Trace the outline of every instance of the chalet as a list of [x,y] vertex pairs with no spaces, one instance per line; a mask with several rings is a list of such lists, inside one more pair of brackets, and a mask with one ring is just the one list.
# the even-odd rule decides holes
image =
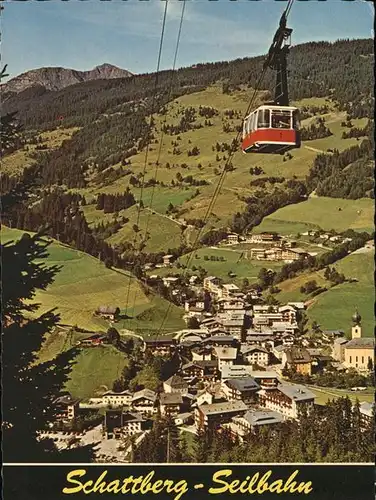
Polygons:
[[171,266],[172,262],[172,261],[174,258],[174,256],[169,254],[163,256],[163,265],[166,267]]
[[95,334],[88,337],[80,340],[77,344],[81,347],[93,347],[101,345],[108,343],[107,340],[107,336],[103,334]]
[[103,394],[101,398],[104,404],[114,406],[127,406],[131,404],[132,398],[132,393],[126,390],[120,392],[108,391]]
[[244,299],[238,298],[222,298],[217,300],[219,311],[227,312],[228,311],[243,311],[245,308],[245,303]]
[[217,360],[213,360],[209,361],[200,361],[190,362],[182,366],[181,371],[182,375],[184,379],[188,379],[195,378],[199,381],[214,381],[218,379],[218,364]]
[[268,233],[264,232],[260,234],[253,234],[247,235],[246,239],[246,243],[255,244],[274,244],[280,240],[281,238],[278,234],[274,233]]
[[220,321],[215,317],[210,317],[208,318],[202,319],[200,325],[200,329],[212,332],[215,329],[220,327]]
[[274,336],[264,335],[247,335],[245,342],[248,344],[252,344],[263,347],[264,348],[268,350],[273,349],[275,341],[276,340],[272,337]]
[[231,283],[229,284],[224,284],[222,287],[221,292],[222,298],[230,298],[232,294],[232,293],[240,291],[239,287],[236,285]]
[[143,414],[151,415],[157,412],[157,395],[155,392],[148,389],[143,389],[133,394],[131,402],[132,408],[137,412]]
[[268,370],[269,371],[256,371],[250,370],[249,374],[258,384],[261,388],[266,390],[271,389],[275,389],[278,385],[280,383],[276,372]]
[[276,312],[261,312],[263,313],[254,312],[253,319],[253,327],[256,331],[260,331],[262,326],[267,326],[271,327],[275,322],[281,322],[283,318],[282,313]]
[[57,409],[57,413],[56,420],[65,423],[70,423],[76,418],[78,413],[80,400],[76,398],[72,398],[72,396],[68,394],[56,398],[53,402],[56,409]]
[[96,316],[97,316],[114,321],[119,317],[120,313],[120,311],[119,307],[113,306],[99,306],[96,310],[94,314]]
[[292,347],[294,343],[295,339],[295,337],[293,334],[286,332],[285,332],[281,335],[280,340],[282,341],[282,345],[288,347]]
[[211,404],[207,404],[200,406],[195,409],[195,424],[198,429],[207,428],[215,428],[224,423],[230,421],[233,416],[245,414],[248,408],[243,401],[232,401],[230,402],[217,403]]
[[312,360],[308,350],[304,348],[293,347],[283,352],[282,357],[282,364],[290,370],[293,370],[303,375],[311,375],[312,365]]
[[144,339],[144,348],[154,353],[161,355],[167,355],[174,351],[176,347],[177,341],[175,338],[159,336],[154,336],[156,337],[148,338]]
[[226,240],[227,238],[227,244],[231,245],[240,243],[239,242],[239,235],[235,233],[230,233],[232,234],[228,234]]
[[213,276],[208,276],[210,277],[205,277],[203,281],[203,285],[204,289],[210,292],[215,293],[219,293],[220,291],[221,279]]
[[269,363],[269,352],[264,348],[260,346],[254,345],[249,345],[243,344],[241,348],[242,357],[247,363],[251,365],[256,364],[262,366],[267,366]]
[[265,390],[263,389],[258,392],[258,396],[260,405],[282,414],[287,419],[298,419],[300,411],[304,408],[308,411],[313,407],[315,396],[312,392],[305,387],[300,385],[283,383],[283,384],[278,385],[276,389]]
[[253,309],[254,313],[260,313],[258,314],[267,313],[274,313],[278,312],[278,308],[277,306],[269,305],[257,305],[257,304],[253,306]]
[[165,393],[172,393],[187,394],[188,392],[188,385],[184,379],[178,375],[175,374],[168,379],[163,383],[163,388]]
[[246,343],[257,343],[259,346],[261,341],[265,340],[269,340],[274,341],[275,334],[271,328],[267,327],[261,327],[260,330],[249,329],[246,331],[245,340]]
[[281,344],[280,345],[274,346],[272,350],[273,355],[281,362],[284,352],[288,350],[289,348],[288,346]]
[[183,399],[181,393],[161,393],[159,398],[161,415],[166,416],[175,416],[179,414],[181,410],[183,403]]
[[309,257],[309,253],[307,253],[304,249],[298,248],[289,248],[291,249],[284,248],[286,249],[282,249],[282,260],[289,261],[303,260]]
[[233,365],[237,358],[237,348],[233,347],[214,347],[213,350],[214,357],[218,359],[218,367],[220,371],[224,365]]
[[170,276],[166,276],[168,277],[163,277],[162,279],[164,286],[169,287],[177,283],[179,279],[178,277]]
[[204,404],[213,404],[215,401],[215,396],[213,392],[208,389],[203,389],[205,390],[201,391],[197,394],[196,401],[196,406],[200,406]]
[[186,301],[185,304],[185,310],[187,313],[191,311],[192,310],[197,310],[201,312],[204,312],[205,308],[205,302],[203,301],[196,301],[192,302]]
[[178,426],[186,425],[190,425],[194,423],[194,416],[193,412],[183,412],[185,413],[180,413],[175,416],[174,421],[175,425]]
[[248,405],[256,401],[256,392],[261,388],[253,378],[248,376],[244,378],[237,378],[226,380],[222,382],[222,390],[226,397],[230,401],[242,401]]
[[283,421],[283,417],[280,413],[265,409],[261,410],[257,409],[250,409],[242,416],[233,417],[228,427],[233,435],[242,441],[250,432],[254,432],[258,428],[266,426],[275,426],[279,424]]
[[198,341],[185,340],[179,343],[179,351],[181,355],[185,357],[189,357],[191,353],[192,349],[199,347],[200,343],[201,343],[201,339],[197,340]]
[[142,416],[136,413],[120,410],[107,410],[105,413],[104,422],[103,426],[105,435],[108,440],[113,438],[118,439],[125,436],[131,436],[139,433],[149,428],[150,426],[150,422]]
[[221,326],[226,333],[233,336],[239,340],[241,340],[245,326],[245,313],[240,311],[236,313],[234,312],[230,314],[228,313],[221,315],[221,317],[218,317]]
[[197,347],[191,350],[192,360],[193,361],[199,361],[212,360],[213,358],[213,351],[211,346],[200,346],[202,347]]
[[299,331],[299,327],[298,327],[297,323],[292,323],[281,321],[282,322],[277,321],[272,324],[271,328],[274,333],[279,334],[288,333],[294,335]]
[[282,314],[282,321],[286,322],[291,324],[296,323],[296,308],[290,305],[283,305],[285,306],[281,306],[278,308],[278,312]]

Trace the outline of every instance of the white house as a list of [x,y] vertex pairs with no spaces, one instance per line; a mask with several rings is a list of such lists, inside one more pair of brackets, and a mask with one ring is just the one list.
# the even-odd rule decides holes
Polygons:
[[264,347],[253,345],[248,346],[243,344],[241,347],[241,351],[243,358],[247,363],[251,365],[256,364],[262,366],[267,366],[269,363],[269,353]]
[[117,392],[109,391],[103,394],[101,398],[104,404],[114,406],[127,406],[131,404],[132,398],[132,393],[126,390],[121,392]]
[[214,347],[214,354],[218,359],[218,366],[219,370],[222,370],[223,366],[228,365],[233,365],[237,357],[237,348],[233,347]]

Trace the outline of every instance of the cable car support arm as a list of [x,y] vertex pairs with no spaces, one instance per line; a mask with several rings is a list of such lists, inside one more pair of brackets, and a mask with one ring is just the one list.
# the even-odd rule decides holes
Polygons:
[[279,26],[274,36],[274,38],[263,66],[264,70],[268,67],[276,71],[277,71],[274,103],[281,106],[288,106],[289,104],[288,86],[287,75],[287,56],[289,52],[291,34],[293,30],[287,27],[287,8],[283,13],[280,20]]

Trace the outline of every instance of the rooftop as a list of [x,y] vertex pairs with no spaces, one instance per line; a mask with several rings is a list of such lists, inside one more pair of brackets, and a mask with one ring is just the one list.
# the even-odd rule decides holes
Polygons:
[[261,410],[249,410],[243,417],[251,426],[255,426],[271,424],[275,424],[279,423],[283,421],[283,416],[275,411]]
[[290,399],[297,401],[314,400],[315,394],[302,385],[292,384],[283,383],[278,386],[278,390],[288,397]]
[[164,382],[172,387],[175,387],[183,385],[186,387],[188,387],[186,383],[183,378],[178,375],[174,374]]
[[225,384],[230,387],[241,392],[252,390],[256,390],[260,389],[260,387],[254,379],[255,378],[249,377],[246,377],[242,378],[237,378],[231,379],[226,381]]
[[160,403],[161,405],[174,404],[182,404],[183,402],[182,395],[178,393],[161,393],[160,396]]
[[311,357],[307,349],[295,347],[292,347],[292,348],[285,351],[286,357],[288,363],[310,363],[311,361]]
[[261,352],[268,353],[268,351],[264,348],[257,345],[251,345],[251,346],[242,344],[241,349],[242,354],[246,354],[251,353],[257,351],[257,352]]
[[133,394],[132,401],[136,401],[136,400],[144,398],[149,400],[153,402],[155,402],[157,398],[157,394],[155,392],[148,389],[143,389]]
[[199,407],[200,411],[205,415],[212,415],[226,413],[234,413],[239,412],[246,411],[248,408],[244,402],[240,401],[233,401],[229,402],[217,403],[203,405]]
[[103,396],[132,396],[132,393],[130,391],[126,390],[119,392],[112,391],[108,391],[103,394]]
[[226,359],[235,360],[237,357],[237,348],[231,347],[215,347],[214,350],[219,360],[220,359]]
[[351,348],[352,349],[365,349],[370,348],[370,349],[375,347],[375,338],[373,337],[363,337],[361,338],[353,339],[348,342],[345,347],[345,349]]

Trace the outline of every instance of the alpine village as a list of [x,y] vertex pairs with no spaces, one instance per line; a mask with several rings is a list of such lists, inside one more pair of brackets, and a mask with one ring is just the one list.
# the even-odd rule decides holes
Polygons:
[[[1,146],[2,150],[3,362],[3,453],[7,462],[187,463],[248,462],[371,462],[374,454],[374,339],[373,335],[374,195],[374,153],[373,44],[371,38],[308,43],[291,47],[288,58],[289,102],[275,99],[275,66],[267,59],[268,70],[259,86],[266,56],[220,62],[140,75],[106,64],[86,72],[60,68],[40,68],[9,79],[2,86]],[[294,139],[275,151],[273,118],[283,126],[283,116]],[[243,121],[250,100],[254,113]],[[2,69],[2,79],[11,72],[11,65]]]

